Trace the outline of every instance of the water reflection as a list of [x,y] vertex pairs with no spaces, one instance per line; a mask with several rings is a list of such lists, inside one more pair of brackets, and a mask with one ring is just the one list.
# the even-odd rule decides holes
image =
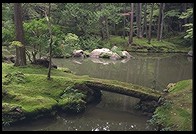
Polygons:
[[80,75],[88,75],[94,77],[108,79],[112,79],[136,84],[152,88],[158,90],[162,90],[166,87],[168,83],[173,83],[181,80],[188,79],[192,79],[192,64],[191,59],[187,58],[187,56],[182,54],[145,54],[131,53],[135,58],[128,59],[127,61],[123,60],[119,60],[97,59],[90,58],[84,59],[53,59],[54,63],[61,67],[65,67],[69,68],[77,74]]

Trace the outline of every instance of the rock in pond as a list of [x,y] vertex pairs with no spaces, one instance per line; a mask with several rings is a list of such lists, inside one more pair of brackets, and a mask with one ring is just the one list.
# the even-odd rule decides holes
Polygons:
[[74,58],[75,57],[84,57],[84,51],[82,50],[74,50],[72,54]]

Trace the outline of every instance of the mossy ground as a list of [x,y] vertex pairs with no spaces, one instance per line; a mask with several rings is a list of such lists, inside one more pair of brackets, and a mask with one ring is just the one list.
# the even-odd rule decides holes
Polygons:
[[[47,72],[47,68],[37,66],[29,65],[25,67],[14,67],[13,64],[2,63],[2,92],[2,109],[3,115],[10,117],[18,112],[13,109],[19,108],[26,117],[31,117],[48,111],[52,112],[56,108],[60,107],[69,111],[69,108],[74,110],[75,106],[76,108],[80,107],[73,104],[81,104],[80,106],[83,106],[83,110],[85,107],[84,96],[85,96],[84,92],[80,92],[83,96],[79,96],[76,94],[67,96],[62,98],[61,95],[65,92],[67,87],[72,87],[76,84],[80,84],[84,81],[81,79],[89,76],[78,77],[69,73],[63,72],[63,69],[59,70],[52,69],[52,79],[47,81],[46,76]],[[13,121],[18,120],[18,117],[14,119],[9,119],[8,123]],[[18,73],[19,74],[24,74],[24,77],[19,77]],[[6,122],[4,117],[2,122]],[[13,74],[17,74],[16,76]]]
[[128,37],[124,38],[119,36],[111,36],[109,40],[105,41],[111,45],[111,47],[115,45],[123,49],[123,50],[126,49],[127,51],[138,52],[151,52],[168,53],[179,52],[186,53],[191,49],[188,45],[188,47],[183,44],[179,44],[179,38],[175,38],[175,39],[177,43],[175,45],[175,42],[172,42],[172,39],[164,39],[161,41],[157,41],[156,38],[152,38],[151,43],[149,44],[147,39],[145,38],[141,38],[133,37],[133,44],[129,48],[127,44],[128,42]]
[[38,66],[32,65],[28,65],[24,67],[16,67],[12,64],[2,63],[2,109],[2,114],[3,112],[2,118],[3,123],[7,122],[10,123],[22,119],[30,117],[37,118],[37,116],[44,115],[44,113],[53,113],[55,110],[60,109],[66,111],[77,113],[85,110],[86,103],[86,99],[88,91],[85,87],[78,90],[75,88],[79,85],[83,85],[91,83],[92,84],[97,82],[101,83],[101,86],[109,87],[114,93],[116,89],[117,90],[123,90],[126,92],[134,92],[138,93],[138,91],[145,95],[150,96],[152,93],[155,97],[159,97],[160,93],[153,92],[147,88],[135,85],[117,81],[111,80],[107,80],[92,78],[88,76],[77,76],[71,73],[64,72],[62,68],[60,69],[52,69],[51,73],[52,79],[48,81],[46,76],[48,69]]
[[152,123],[157,125],[158,124],[161,126],[162,130],[187,131],[192,131],[192,87],[192,80],[184,80],[176,83],[176,84],[177,85],[170,89],[168,95],[165,97],[166,99],[165,103],[161,106],[157,108],[152,119],[150,120]]

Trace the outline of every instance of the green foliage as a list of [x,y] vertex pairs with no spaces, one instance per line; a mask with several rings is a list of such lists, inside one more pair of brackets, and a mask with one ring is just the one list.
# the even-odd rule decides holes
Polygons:
[[193,17],[193,8],[188,8],[185,13],[184,11],[179,17],[180,19],[191,18]]
[[101,43],[101,38],[97,36],[83,36],[78,39],[80,39],[79,44],[81,49],[86,50],[90,50],[90,51],[100,46],[101,47],[100,41]]
[[180,15],[180,14],[179,10],[175,9],[171,10],[170,10],[165,13],[165,17],[179,17]]
[[[187,27],[186,34],[184,37],[185,39],[189,38],[192,39],[193,37],[193,23],[189,23],[182,26]],[[188,8],[185,13],[184,11],[179,17],[181,19],[189,19],[187,18],[192,19],[193,17],[193,8]]]
[[34,45],[38,46],[39,45],[44,45],[42,46],[46,45],[46,43],[49,38],[48,32],[48,28],[47,23],[45,18],[41,19],[34,19],[24,23],[24,24],[25,38],[27,42],[27,45],[31,45],[30,46]]
[[66,53],[72,54],[73,50],[76,49],[80,49],[79,44],[78,46],[79,40],[79,39],[77,35],[72,33],[67,33],[69,34],[65,35],[62,41],[61,48],[62,48],[61,51],[62,49],[62,54],[65,55],[66,55]]
[[[125,48],[129,39],[122,39],[116,35],[122,36],[124,29],[126,36],[130,30],[129,16],[122,16],[122,13],[129,11],[130,7],[130,3],[52,3],[50,16],[51,18],[52,28],[53,42],[52,47],[53,51],[53,55],[60,56],[64,56],[68,54],[71,54],[74,49],[81,49],[90,51],[96,48],[101,48],[103,47],[110,48],[114,45],[121,46]],[[25,41],[25,45],[32,50],[36,51],[36,53],[41,53],[41,55],[45,55],[48,53],[49,37],[48,27],[46,19],[43,12],[48,10],[48,3],[23,3],[22,6],[23,10],[24,22]],[[190,24],[186,24],[183,26],[187,27],[186,31],[185,40],[189,40],[190,43],[193,36],[193,26],[189,25],[193,22],[193,9],[191,3],[187,4],[187,8],[186,12],[182,12],[184,7],[183,3],[177,4],[170,4],[166,3],[166,6],[164,12],[164,31],[163,36],[169,33],[166,31],[171,31],[171,36],[179,32],[179,28],[184,32],[180,24],[183,24],[183,19],[187,19]],[[2,44],[7,45],[14,40],[15,36],[14,32],[13,13],[13,4],[9,3],[2,3]],[[159,12],[159,3],[154,3],[153,20],[153,24],[157,24],[158,20]],[[101,30],[106,29],[106,22],[108,27],[111,39],[103,41],[101,39]],[[150,15],[151,3],[147,3],[147,28],[149,24]],[[134,8],[134,26],[133,24],[134,33],[137,29],[136,22],[135,20],[137,8]],[[156,25],[153,25],[152,28],[153,34],[151,35],[156,35]],[[142,20],[144,20],[144,16],[142,15]],[[114,38],[112,34],[116,34]],[[144,10],[141,11],[144,15]],[[142,8],[144,9],[144,3]],[[167,37],[171,37],[168,34]],[[147,51],[146,49],[141,51]]]
[[192,39],[193,37],[193,23],[189,23],[182,26],[189,28],[186,30],[186,35],[184,37],[185,39],[189,38]]
[[9,3],[2,3],[2,44],[4,45],[8,45],[9,42],[13,41],[15,37],[13,36],[15,36],[14,31],[14,24],[11,18],[13,17],[13,7],[11,3],[7,4]]
[[24,45],[19,41],[12,41],[11,43],[11,47],[17,46],[18,47],[22,47]]
[[8,22],[5,24],[4,22],[4,26],[2,28],[2,41],[3,45],[7,45],[9,42],[13,41],[15,37],[14,36],[14,25]]

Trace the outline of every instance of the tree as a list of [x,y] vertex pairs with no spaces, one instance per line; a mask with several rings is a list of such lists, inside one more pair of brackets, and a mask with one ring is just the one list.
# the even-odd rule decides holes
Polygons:
[[[125,32],[126,20],[126,16],[124,16],[123,19],[123,37],[125,40],[126,33],[125,35],[126,30]],[[126,4],[124,4],[124,12],[126,12]]]
[[162,37],[163,25],[164,13],[165,3],[160,3],[159,14],[158,26],[157,35],[157,40],[160,41],[161,41]]
[[[41,58],[42,48],[44,48],[45,44],[45,43],[48,39],[48,31],[47,33],[48,29],[48,26],[46,22],[47,22],[45,18],[41,19],[32,19],[32,20],[25,23],[24,24],[24,30],[26,31],[25,38],[27,40],[25,40],[27,44],[30,44],[30,46],[26,46],[29,47],[31,46],[33,49],[33,51],[31,53],[27,50],[26,49],[27,55],[28,57],[31,62],[35,63],[36,61],[36,56],[39,52],[39,58]],[[33,60],[30,59],[30,55],[32,54]]]
[[151,11],[150,16],[150,20],[149,24],[150,22],[149,26],[149,30],[148,33],[149,31],[148,36],[148,42],[150,45],[151,37],[151,33],[152,19],[153,13],[154,3],[152,3]]
[[133,22],[134,8],[134,3],[131,3],[131,7],[130,20],[130,27],[129,40],[129,47],[130,47],[133,41]]
[[142,28],[142,36],[145,35],[146,37],[147,33],[147,26],[146,22],[147,10],[147,3],[145,3],[144,14],[144,22]]
[[19,45],[18,47],[16,44],[16,57],[15,66],[25,66],[26,64],[25,46],[24,41],[24,33],[23,29],[22,14],[22,10],[21,3],[14,3],[14,19],[15,25],[16,37],[16,41],[17,41],[21,42],[22,46]]
[[49,2],[48,15],[47,14],[45,11],[45,16],[48,23],[48,27],[50,36],[49,51],[49,63],[48,72],[47,79],[50,80],[51,78],[51,63],[52,49],[52,42],[53,44],[52,35],[52,31],[50,19],[50,13],[51,5]]
[[141,19],[142,7],[142,3],[138,3],[137,6],[137,17],[136,15],[137,19],[137,37],[140,38],[142,37],[141,28]]
[[183,26],[186,27],[187,31],[186,29],[186,35],[183,37],[186,38],[192,39],[193,37],[193,23],[191,23],[193,18],[193,8],[189,8],[178,17],[181,19],[185,19],[183,20],[187,19],[185,20],[190,19],[191,19],[191,22],[189,23],[184,24]]

